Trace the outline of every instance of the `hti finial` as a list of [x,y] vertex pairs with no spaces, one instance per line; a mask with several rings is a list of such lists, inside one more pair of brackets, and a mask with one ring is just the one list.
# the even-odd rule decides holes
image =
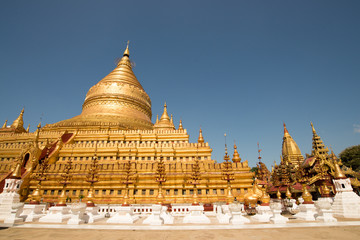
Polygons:
[[129,39],[127,42],[127,46],[125,51],[124,52],[123,56],[125,56],[129,57]]
[[262,158],[260,154],[262,150],[259,148],[259,142],[257,143],[258,149],[259,158],[258,156],[259,161],[260,163]]
[[226,133],[224,133],[225,145],[225,155],[229,154],[227,152],[226,136]]
[[312,129],[313,133],[316,133],[315,129],[312,122],[310,122]]

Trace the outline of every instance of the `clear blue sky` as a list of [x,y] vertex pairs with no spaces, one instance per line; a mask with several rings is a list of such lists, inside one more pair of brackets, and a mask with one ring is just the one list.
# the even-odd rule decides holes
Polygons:
[[192,1],[0,1],[0,121],[13,121],[25,105],[25,128],[29,122],[33,132],[43,113],[43,123],[53,123],[78,115],[88,89],[99,81],[115,67],[115,60],[122,55],[128,39],[130,42],[130,57],[136,64],[134,72],[152,100],[153,123],[157,114],[162,114],[163,102],[167,101],[169,113],[173,113],[176,125],[181,117],[184,126],[189,132],[191,141],[196,141],[200,125],[205,139],[213,149],[213,158],[221,162],[224,151],[224,131],[227,135],[230,154],[235,139],[241,158],[248,159],[252,167],[257,160],[257,141],[261,144],[263,161],[270,167],[274,160],[279,162],[283,132],[283,121],[287,124],[288,130],[299,146],[303,154],[311,152],[311,120],[327,146],[332,146],[336,154],[348,146],[360,144],[360,1]]

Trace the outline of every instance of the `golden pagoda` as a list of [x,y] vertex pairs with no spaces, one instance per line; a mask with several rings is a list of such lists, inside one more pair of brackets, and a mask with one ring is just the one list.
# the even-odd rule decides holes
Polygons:
[[304,159],[298,146],[291,136],[290,135],[286,127],[285,122],[284,125],[284,133],[282,145],[282,160],[286,162],[286,163],[290,163],[297,167],[302,163]]
[[[152,112],[150,99],[133,72],[130,57],[129,45],[127,45],[125,52],[113,71],[89,89],[82,107],[81,115],[52,124],[46,124],[42,129],[40,125],[35,132],[27,132],[23,126],[24,109],[11,126],[4,125],[0,130],[0,181],[2,182],[12,174],[17,164],[21,165],[21,173],[23,184],[20,193],[22,201],[31,201],[30,196],[36,191],[36,200],[58,203],[63,189],[67,197],[73,200],[86,198],[89,204],[156,203],[160,184],[156,179],[159,160],[163,161],[166,180],[161,183],[162,203],[193,203],[194,187],[190,180],[193,174],[194,164],[198,164],[201,177],[196,186],[198,202],[209,203],[229,200],[229,187],[232,195],[241,201],[248,189],[252,188],[252,174],[247,162],[235,157],[232,162],[227,162],[234,178],[230,184],[223,180],[223,166],[211,157],[212,150],[200,131],[198,142],[193,143],[189,142],[189,136],[181,121],[177,130],[175,127],[173,117],[169,117],[166,102],[162,114],[155,124],[151,123]],[[69,160],[71,164],[71,181],[67,181],[65,190],[63,180]],[[131,181],[123,181],[131,175]],[[47,166],[44,172],[44,162]]]

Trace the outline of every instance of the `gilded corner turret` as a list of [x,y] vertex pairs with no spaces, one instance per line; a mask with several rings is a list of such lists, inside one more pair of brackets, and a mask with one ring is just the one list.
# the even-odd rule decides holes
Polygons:
[[204,139],[202,133],[202,129],[200,128],[199,132],[198,143],[204,143]]
[[173,123],[172,117],[170,118],[167,111],[167,105],[165,101],[163,113],[159,121],[157,121],[154,125],[154,129],[159,130],[175,130],[175,127]]
[[26,132],[26,131],[23,126],[24,122],[23,120],[24,108],[23,108],[20,114],[17,118],[17,120],[16,118],[12,124],[11,123],[10,129],[18,133]]
[[235,162],[241,162],[241,159],[239,153],[238,153],[236,144],[234,142],[234,152],[232,161]]
[[183,130],[182,120],[180,120],[178,130]]
[[2,127],[2,128],[6,128],[7,126],[7,124],[8,120],[5,120],[5,122]]

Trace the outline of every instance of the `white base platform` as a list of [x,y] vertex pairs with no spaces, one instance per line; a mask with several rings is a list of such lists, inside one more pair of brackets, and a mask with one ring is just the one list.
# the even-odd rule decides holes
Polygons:
[[255,222],[261,222],[263,223],[270,222],[270,217],[274,216],[273,215],[272,212],[270,208],[270,206],[259,206],[255,209],[257,209],[257,214],[253,216],[251,216],[251,220]]
[[315,215],[317,214],[316,209],[314,205],[315,204],[302,204],[299,206],[300,212],[295,215],[294,216],[299,219],[301,219],[307,221],[315,221]]
[[270,217],[270,222],[276,224],[283,224],[288,222],[289,220],[289,219],[281,215],[282,210],[273,209],[273,211],[272,209],[273,215],[274,216]]
[[334,217],[355,218],[360,218],[360,198],[357,194],[352,191],[347,191],[349,192],[340,192],[336,193],[332,207]]
[[85,222],[89,223],[93,223],[102,220],[100,219],[104,219],[104,216],[98,213],[99,207],[95,207],[97,206],[93,207],[87,207],[85,211],[85,213],[87,216],[87,218]]
[[43,213],[44,209],[46,206],[42,204],[25,204],[21,216],[24,216],[25,218],[25,222],[35,222],[37,221],[42,217],[46,215]]
[[133,214],[133,208],[129,206],[122,206],[118,208],[116,213],[110,218],[105,222],[110,223],[117,223],[130,224],[134,223],[138,218],[139,220],[139,216]]
[[48,223],[61,223],[66,220],[67,220],[71,217],[70,215],[69,208],[66,206],[53,206],[55,207],[50,207],[49,212],[44,216],[39,219],[39,222]]
[[208,224],[211,222],[209,218],[203,213],[203,206],[189,206],[190,210],[190,213],[185,216],[183,220],[183,223],[193,223]]

